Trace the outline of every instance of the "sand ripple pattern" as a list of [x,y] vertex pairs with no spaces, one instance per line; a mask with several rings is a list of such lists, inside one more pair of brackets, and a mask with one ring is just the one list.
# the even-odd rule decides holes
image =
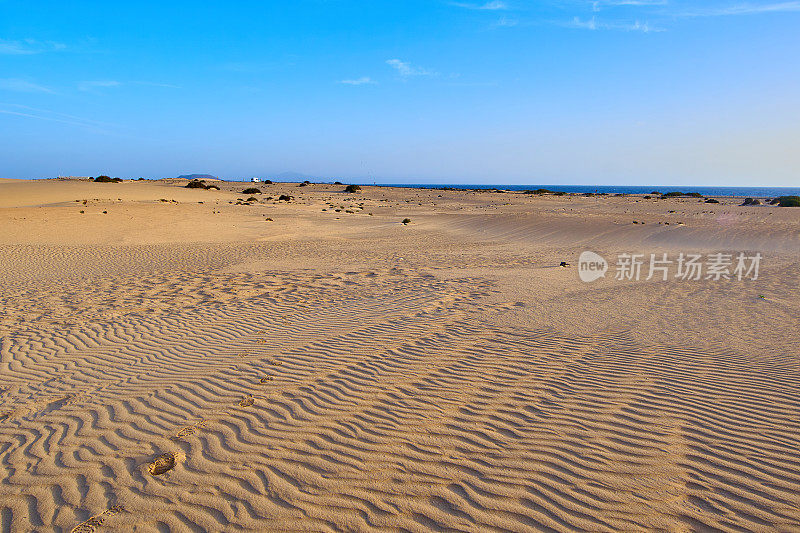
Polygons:
[[325,275],[272,272],[228,274],[201,272],[79,280],[3,288],[4,316],[0,329],[0,531],[84,531],[107,530],[471,531],[790,530],[800,528],[800,378],[796,362],[763,361],[724,347],[641,345],[624,329],[579,336],[554,331],[495,327],[486,317],[516,309],[514,303],[496,303],[492,283],[476,278],[441,279],[409,270],[390,269]]

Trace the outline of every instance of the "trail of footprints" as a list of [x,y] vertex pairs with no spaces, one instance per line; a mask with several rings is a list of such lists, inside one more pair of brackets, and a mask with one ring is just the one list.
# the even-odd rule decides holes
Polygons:
[[[64,330],[34,327],[0,339],[0,402],[0,521],[3,529],[91,531],[101,528],[328,531],[333,530],[572,530],[603,531],[684,528],[701,529],[791,529],[800,523],[799,473],[800,393],[793,369],[765,370],[759,383],[752,380],[748,360],[733,353],[641,346],[619,330],[579,338],[545,330],[511,330],[478,320],[475,310],[503,313],[515,304],[486,304],[493,285],[475,277],[444,281],[412,272],[394,270],[329,276],[286,274],[203,274],[106,281],[99,297],[113,308],[94,307],[84,318],[105,316],[117,305],[146,304],[142,287],[180,283],[185,305],[156,320],[144,314],[127,315],[111,324],[83,322]],[[782,400],[776,405],[758,399],[759,388],[769,386]],[[681,376],[647,355],[653,352],[683,371]],[[29,291],[24,295],[35,308],[45,301]],[[713,367],[714,357],[727,361],[724,374]],[[736,380],[735,392],[724,385]]]

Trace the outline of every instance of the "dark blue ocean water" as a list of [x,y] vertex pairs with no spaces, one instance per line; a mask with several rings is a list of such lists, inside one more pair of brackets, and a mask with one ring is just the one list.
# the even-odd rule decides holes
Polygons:
[[519,191],[526,190],[534,190],[540,188],[571,193],[649,194],[655,191],[662,193],[677,191],[688,193],[695,192],[705,196],[749,197],[758,198],[770,198],[779,196],[800,195],[800,187],[740,187],[702,186],[639,186],[605,185],[590,186],[582,185],[485,185],[463,184],[377,184],[383,186],[417,188],[448,188],[459,189],[495,189]]

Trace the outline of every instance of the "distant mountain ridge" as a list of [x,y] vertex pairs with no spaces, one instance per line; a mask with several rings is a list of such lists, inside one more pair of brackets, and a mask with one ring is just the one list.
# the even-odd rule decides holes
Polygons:
[[221,180],[217,177],[209,174],[191,174],[187,175],[181,175],[174,179],[186,179],[191,180],[195,179],[202,180]]

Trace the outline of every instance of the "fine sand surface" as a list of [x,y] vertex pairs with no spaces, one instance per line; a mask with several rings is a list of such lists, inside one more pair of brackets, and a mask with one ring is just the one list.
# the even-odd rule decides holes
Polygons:
[[[186,189],[176,182],[0,181],[0,531],[450,531],[616,531],[661,530],[790,531],[800,529],[800,209],[740,205],[736,198],[709,205],[695,199],[645,200],[640,197],[531,196],[518,193],[366,188],[348,195],[340,185],[267,185],[254,205],[235,205],[247,183],[220,183],[221,191]],[[620,253],[762,252],[758,280],[617,281],[612,274],[589,285],[578,280],[577,258],[586,249],[614,260]],[[295,196],[289,203],[265,199],[282,194]]]

